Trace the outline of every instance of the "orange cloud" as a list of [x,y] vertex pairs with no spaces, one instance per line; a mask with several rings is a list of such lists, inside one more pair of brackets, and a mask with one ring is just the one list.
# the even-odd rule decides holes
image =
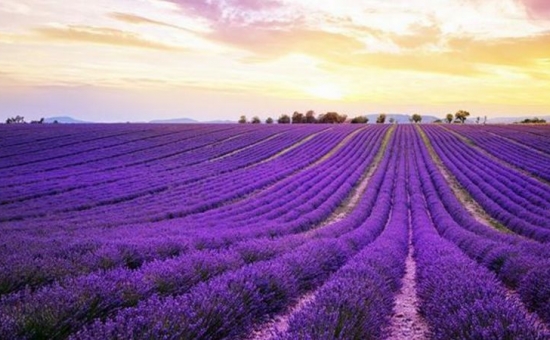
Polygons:
[[75,26],[72,25],[60,28],[56,27],[44,27],[35,29],[43,38],[51,40],[81,42],[122,46],[135,47],[142,48],[164,50],[169,51],[181,50],[181,48],[145,39],[136,34],[111,28],[83,26]]
[[457,38],[449,40],[449,45],[457,56],[464,60],[475,63],[480,63],[521,67],[532,67],[537,60],[550,58],[550,31],[549,33],[532,36],[524,37],[504,38],[488,40],[478,40],[470,38]]
[[299,28],[286,30],[272,29],[264,29],[248,27],[236,27],[229,30],[218,30],[204,36],[208,39],[238,47],[269,58],[273,58],[283,56],[292,53],[302,53],[323,58],[327,56],[345,54],[357,52],[365,46],[362,43],[354,38],[342,34]]

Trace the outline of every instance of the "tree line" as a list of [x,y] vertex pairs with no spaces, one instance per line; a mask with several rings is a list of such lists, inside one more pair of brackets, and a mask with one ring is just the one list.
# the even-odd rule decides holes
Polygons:
[[[348,120],[348,116],[344,114],[340,114],[336,112],[328,112],[317,116],[313,110],[309,110],[305,114],[295,111],[292,115],[284,114],[280,115],[276,121],[279,124],[339,124],[347,122],[355,124],[366,124],[370,120],[365,116],[358,116]],[[243,124],[249,123],[256,124],[260,124],[261,120],[258,116],[254,116],[249,122],[246,116],[242,115],[238,121],[238,123]],[[381,113],[377,120],[377,123],[384,123],[386,115]],[[266,124],[271,124],[275,123],[275,119],[268,117],[265,121]]]
[[[305,113],[306,114],[296,111],[291,115],[283,114],[276,120],[278,124],[313,124],[317,123],[326,124],[338,124],[346,122],[347,118],[347,115],[336,113],[338,112],[328,112],[324,114],[317,116],[313,110],[310,110]],[[259,116],[255,116],[251,119],[250,123],[255,124],[261,123]],[[249,123],[245,115],[242,115],[238,122],[242,124]],[[269,116],[265,121],[266,124],[272,124],[276,121]]]
[[521,124],[545,124],[547,120],[536,117],[532,119],[528,118],[527,118],[519,122]]
[[[354,124],[367,124],[369,121],[368,117],[364,116],[359,116],[349,119],[347,115],[334,112],[327,112],[316,117],[314,110],[310,110],[305,113],[306,114],[295,111],[292,115],[282,114],[276,121],[279,124],[313,124],[317,123],[324,124],[339,124],[348,122]],[[460,110],[454,114],[450,113],[445,116],[445,121],[449,123],[455,122],[458,123],[464,123],[470,114],[468,111]],[[246,115],[242,115],[237,123],[244,124],[248,123],[257,124],[263,123],[258,116],[255,116],[248,122]],[[420,123],[422,120],[422,115],[415,113],[408,119],[412,123]],[[380,113],[376,119],[376,124],[384,124],[387,117],[385,113]],[[271,124],[275,123],[274,118],[268,117],[265,121],[266,124]],[[395,118],[391,117],[388,120],[389,123],[396,123]],[[438,118],[434,123],[441,123],[444,121]],[[476,122],[480,123],[480,117],[477,117]],[[485,115],[484,124],[488,118]]]
[[[5,123],[8,124],[25,124],[27,123],[25,120],[24,116],[16,115],[18,116],[7,118]],[[34,124],[43,124],[45,120],[46,119],[42,118],[38,120],[33,120],[29,123]]]

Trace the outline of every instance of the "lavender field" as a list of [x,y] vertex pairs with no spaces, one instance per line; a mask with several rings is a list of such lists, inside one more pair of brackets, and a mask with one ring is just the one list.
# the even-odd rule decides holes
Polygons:
[[419,125],[359,124],[256,125],[52,124],[36,125],[0,125],[0,339],[508,339],[550,339],[550,126],[426,124]]

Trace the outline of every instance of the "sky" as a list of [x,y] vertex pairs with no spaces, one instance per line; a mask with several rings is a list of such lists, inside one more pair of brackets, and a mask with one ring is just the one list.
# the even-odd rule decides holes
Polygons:
[[91,1],[21,0],[1,0],[0,5],[0,120],[22,114],[27,120],[55,116],[70,116],[92,122],[143,121],[186,117],[203,121],[219,119],[237,120],[240,115],[278,118],[281,114],[313,110],[318,114],[333,110],[351,116],[384,112],[443,116],[461,109],[468,110],[472,117],[533,116],[550,114],[550,0],[352,0],[325,1],[303,0],[98,0]]

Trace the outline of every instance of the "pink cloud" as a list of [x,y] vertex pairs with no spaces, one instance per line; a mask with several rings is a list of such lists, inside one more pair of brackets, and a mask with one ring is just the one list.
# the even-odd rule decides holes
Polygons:
[[233,16],[239,16],[247,13],[256,12],[264,10],[276,8],[283,5],[277,0],[229,0],[225,2],[202,0],[168,0],[174,3],[181,6],[183,10],[187,11],[191,14],[199,16],[212,21],[219,21],[225,19],[223,16],[229,13]]
[[228,2],[232,7],[250,11],[256,11],[273,8],[281,6],[281,2],[274,0],[232,0]]
[[521,1],[527,10],[530,15],[534,18],[539,19],[546,19],[550,20],[550,0],[521,0]]
[[208,20],[217,20],[221,17],[222,13],[222,8],[218,2],[212,2],[204,0],[169,0],[178,5],[187,12],[191,13],[190,14],[202,17]]

